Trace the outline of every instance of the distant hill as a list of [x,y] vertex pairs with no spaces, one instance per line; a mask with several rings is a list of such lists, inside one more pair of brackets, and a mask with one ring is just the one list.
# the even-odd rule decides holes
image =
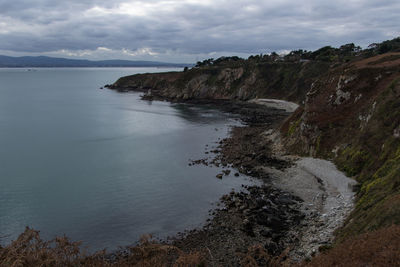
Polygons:
[[44,56],[30,56],[16,57],[4,56],[0,55],[0,67],[181,67],[192,66],[191,64],[179,63],[171,63],[151,61],[140,61],[118,60],[106,60],[98,61],[84,60],[61,58],[56,58]]

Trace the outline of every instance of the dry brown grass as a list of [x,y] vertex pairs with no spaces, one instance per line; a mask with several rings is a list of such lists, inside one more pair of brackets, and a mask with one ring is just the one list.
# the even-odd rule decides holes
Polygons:
[[[153,242],[149,236],[142,238],[139,245],[131,248],[126,253],[110,258],[104,250],[93,254],[88,254],[80,249],[80,242],[71,242],[65,236],[48,241],[44,241],[39,237],[39,232],[27,227],[25,231],[17,239],[5,247],[0,247],[0,266],[44,266],[105,266],[138,266],[142,267],[165,266],[181,267],[214,266],[213,262],[206,258],[207,253],[200,251],[185,253],[174,246]],[[360,235],[318,255],[309,262],[302,263],[301,266],[400,266],[400,226],[394,225],[384,229]],[[239,253],[240,265],[248,267],[269,266],[293,266],[287,257],[288,249],[279,256],[273,258],[261,245],[249,247],[246,253]]]
[[[93,254],[89,254],[80,249],[80,242],[72,242],[66,237],[59,237],[49,241],[44,241],[40,238],[39,231],[27,228],[18,238],[6,247],[0,247],[0,266],[41,266],[45,267],[56,266],[102,266],[106,267],[113,266],[120,266],[161,267],[165,266],[180,267],[221,266],[211,258],[207,258],[211,252],[206,253],[202,251],[184,252],[177,247],[152,241],[151,236],[146,235],[141,238],[139,245],[128,248],[126,251],[111,256],[104,251],[100,251]],[[285,262],[288,250],[277,257],[270,256],[266,250],[260,245],[248,248],[247,253],[238,254],[241,266],[255,267],[258,266],[282,266]]]
[[50,266],[136,266],[144,267],[163,266],[172,266],[176,267],[187,266],[203,266],[205,259],[202,252],[184,253],[176,247],[169,245],[161,244],[151,241],[150,236],[146,236],[142,238],[139,245],[134,247],[129,248],[128,253],[122,253],[113,257],[109,257],[104,250],[93,254],[89,254],[80,249],[80,242],[72,242],[66,237],[58,237],[53,240],[48,241],[44,241],[40,238],[39,231],[27,228],[15,241],[5,247],[0,247],[0,266],[8,266],[12,267],[23,266],[41,266],[45,267]]
[[359,68],[370,67],[368,68],[375,67],[390,67],[398,65],[400,61],[398,57],[400,54],[399,52],[390,52],[392,53],[387,53],[361,60],[355,62],[354,65],[355,66]]
[[241,266],[250,267],[259,267],[263,266],[267,267],[284,266],[290,266],[290,262],[287,257],[289,250],[288,248],[278,256],[272,256],[260,245],[256,245],[249,248],[248,249],[247,253],[238,255],[241,257],[240,264]]
[[376,231],[363,234],[348,240],[328,251],[317,256],[311,260],[311,262],[303,264],[303,266],[383,266],[400,266],[400,226],[394,224],[393,226]]

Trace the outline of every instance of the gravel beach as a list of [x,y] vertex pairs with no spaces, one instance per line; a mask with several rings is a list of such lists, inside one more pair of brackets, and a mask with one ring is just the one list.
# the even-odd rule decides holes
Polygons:
[[332,243],[334,237],[333,232],[342,225],[354,206],[354,195],[353,188],[355,181],[347,177],[335,167],[333,163],[325,160],[310,158],[299,158],[295,161],[293,166],[282,171],[275,169],[266,167],[265,171],[271,174],[273,185],[282,190],[284,190],[304,200],[302,204],[302,212],[306,215],[300,227],[291,233],[299,236],[299,241],[290,254],[293,260],[301,260],[308,257],[317,252],[320,246],[328,245]]

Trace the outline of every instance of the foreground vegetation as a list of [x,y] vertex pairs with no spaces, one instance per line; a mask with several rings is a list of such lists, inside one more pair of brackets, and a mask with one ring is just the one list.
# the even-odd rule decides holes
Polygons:
[[[45,267],[56,266],[142,266],[150,267],[157,266],[207,266],[207,260],[210,256],[207,251],[198,251],[190,253],[185,253],[174,246],[152,242],[147,238],[143,238],[138,246],[129,248],[124,254],[114,255],[108,255],[103,251],[88,255],[80,249],[79,242],[71,242],[65,236],[51,241],[43,241],[40,237],[38,231],[27,228],[17,239],[5,248],[0,248],[0,260],[1,266],[41,266]],[[276,257],[271,257],[261,245],[248,248],[247,253],[241,253],[240,265],[249,267],[264,266],[390,266],[400,266],[400,226],[394,225],[384,229],[364,234],[348,240],[333,248],[323,251],[309,262],[294,263],[287,259],[287,251]]]
[[94,254],[89,254],[80,248],[80,242],[72,242],[66,237],[59,237],[49,241],[43,241],[40,237],[39,232],[35,230],[27,228],[18,238],[9,245],[0,249],[0,260],[1,266],[150,266],[192,266],[201,265],[204,261],[202,254],[200,252],[188,253],[184,253],[176,247],[157,243],[150,241],[149,237],[143,237],[138,246],[132,247],[122,254],[107,255],[105,251],[100,251]]

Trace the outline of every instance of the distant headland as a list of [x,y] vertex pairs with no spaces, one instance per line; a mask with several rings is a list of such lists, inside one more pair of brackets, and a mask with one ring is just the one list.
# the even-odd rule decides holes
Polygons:
[[12,57],[8,56],[0,55],[0,67],[183,67],[191,67],[193,64],[181,63],[172,63],[152,61],[141,61],[119,60],[106,60],[96,61],[75,59],[59,58],[50,57],[44,56],[34,56]]

